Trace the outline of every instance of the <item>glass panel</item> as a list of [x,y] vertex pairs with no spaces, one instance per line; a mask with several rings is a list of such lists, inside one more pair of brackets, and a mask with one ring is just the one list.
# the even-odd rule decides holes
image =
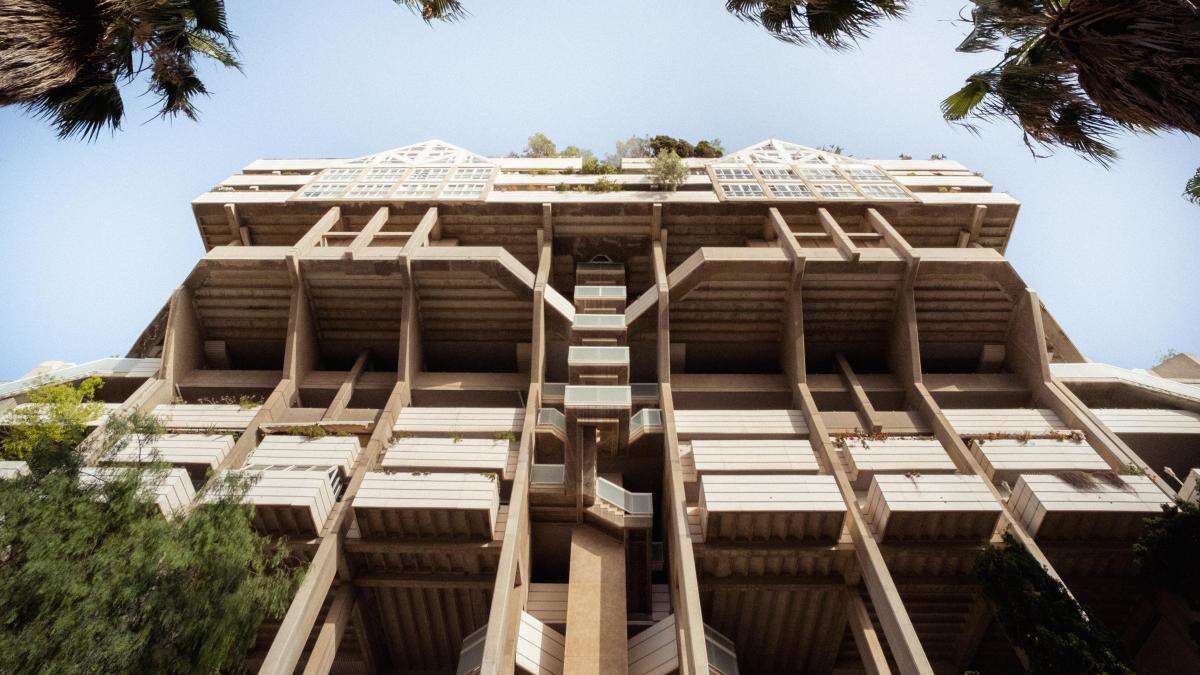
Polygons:
[[705,627],[706,647],[710,668],[722,675],[738,675],[738,670],[735,647],[731,641],[706,624]]
[[573,327],[578,328],[592,328],[615,329],[617,330],[625,328],[625,318],[623,314],[576,314],[573,323]]
[[760,185],[756,183],[721,183],[721,186],[724,191],[726,196],[731,198],[746,197],[763,197],[764,193]]
[[847,183],[831,183],[829,184],[818,184],[815,187],[820,197],[831,199],[857,199],[861,197],[851,184]]
[[602,347],[580,346],[569,346],[568,364],[593,365],[628,365],[630,356],[629,347]]
[[801,183],[771,183],[767,185],[775,197],[790,198],[811,198],[813,195],[807,186]]
[[564,400],[566,407],[631,407],[630,387],[626,386],[602,386],[566,385]]
[[560,485],[564,483],[565,477],[565,466],[561,464],[533,464],[531,468],[531,483],[536,484],[551,484]]
[[714,175],[721,180],[753,180],[754,177],[748,168],[738,167],[714,167]]
[[907,198],[908,196],[903,189],[896,185],[892,184],[874,184],[868,183],[858,185],[861,192],[868,197],[884,199]]
[[596,478],[596,496],[628,513],[636,515],[649,515],[653,513],[652,494],[648,493],[632,493],[613,483],[601,477]]
[[574,298],[595,298],[618,299],[625,299],[626,295],[626,290],[624,286],[575,286]]
[[566,419],[564,414],[556,409],[552,408],[543,408],[539,410],[537,422],[537,426],[552,426],[565,431],[566,427]]

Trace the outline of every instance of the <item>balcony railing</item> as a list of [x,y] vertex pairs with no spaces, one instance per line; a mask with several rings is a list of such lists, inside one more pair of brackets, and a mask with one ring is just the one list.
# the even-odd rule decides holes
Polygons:
[[652,493],[636,493],[630,492],[606,479],[598,477],[596,483],[596,495],[601,499],[619,508],[630,515],[653,515]]
[[460,654],[456,675],[472,675],[479,672],[481,668],[487,633],[487,625],[485,624],[464,638]]
[[565,466],[561,464],[533,464],[531,468],[530,480],[532,484],[539,485],[562,485],[565,480]]
[[738,675],[738,669],[736,651],[733,642],[706,624],[704,626],[708,659],[711,672],[715,672],[721,675]]
[[537,430],[552,431],[556,430],[561,434],[565,434],[566,428],[566,418],[564,414],[556,409],[552,408],[540,408],[537,420]]

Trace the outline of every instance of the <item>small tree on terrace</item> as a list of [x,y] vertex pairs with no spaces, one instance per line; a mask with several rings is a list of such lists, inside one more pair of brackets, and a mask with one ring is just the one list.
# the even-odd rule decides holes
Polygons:
[[680,156],[673,151],[661,151],[652,163],[651,174],[659,186],[664,190],[673,191],[686,180],[687,170]]

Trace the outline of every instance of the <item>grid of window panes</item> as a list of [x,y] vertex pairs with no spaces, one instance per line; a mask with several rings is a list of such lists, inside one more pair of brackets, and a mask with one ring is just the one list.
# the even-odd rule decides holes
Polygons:
[[789,165],[772,161],[737,164],[729,163],[710,167],[714,186],[725,199],[760,199],[765,196],[774,199],[803,200],[912,200],[912,195],[878,167],[865,164],[831,163],[815,155],[803,163]]
[[449,199],[464,200],[481,199],[488,192],[491,180],[496,170],[495,166],[451,167],[442,166],[416,167],[375,166],[371,167],[335,167],[322,171],[310,183],[299,190],[294,198],[304,200],[323,200],[344,199],[367,200]]

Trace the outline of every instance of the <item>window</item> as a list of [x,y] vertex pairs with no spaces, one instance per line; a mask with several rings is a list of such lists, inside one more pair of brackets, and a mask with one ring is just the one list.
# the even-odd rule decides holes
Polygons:
[[394,187],[394,183],[364,183],[353,184],[346,196],[353,198],[382,198],[387,197]]
[[759,172],[765,180],[797,180],[797,175],[791,168],[765,168],[759,167]]
[[345,191],[348,186],[346,183],[316,183],[310,185],[302,190],[300,195],[302,198],[319,199],[326,199],[338,197]]
[[722,187],[727,198],[733,198],[764,197],[763,189],[756,183],[721,183]]
[[442,197],[476,197],[482,194],[485,187],[485,183],[449,183],[442,192]]
[[843,167],[843,171],[852,179],[858,181],[888,181],[889,177],[876,168],[870,167]]
[[400,179],[406,169],[398,167],[374,167],[367,170],[364,180],[374,182],[394,182]]
[[491,169],[488,167],[474,167],[472,168],[460,168],[455,170],[453,177],[454,180],[487,180],[491,174]]
[[362,169],[354,168],[332,168],[326,170],[322,176],[322,179],[341,180],[352,180],[358,177]]
[[785,198],[810,198],[813,196],[811,190],[805,185],[801,183],[770,183],[768,185],[774,197]]
[[437,191],[440,183],[420,183],[406,182],[399,185],[395,193],[396,197],[432,197]]
[[847,183],[829,183],[827,184],[819,184],[815,186],[819,196],[828,199],[857,199],[861,197],[851,184]]
[[810,180],[842,180],[842,176],[833,168],[803,167],[800,170],[803,177]]
[[448,175],[449,168],[414,168],[407,179],[410,181],[439,181],[443,179]]
[[714,174],[719,180],[753,180],[754,177],[748,168],[736,167],[715,167]]
[[873,198],[886,199],[909,198],[903,189],[896,185],[888,183],[886,184],[869,184],[861,184],[858,186],[860,190],[865,196]]

